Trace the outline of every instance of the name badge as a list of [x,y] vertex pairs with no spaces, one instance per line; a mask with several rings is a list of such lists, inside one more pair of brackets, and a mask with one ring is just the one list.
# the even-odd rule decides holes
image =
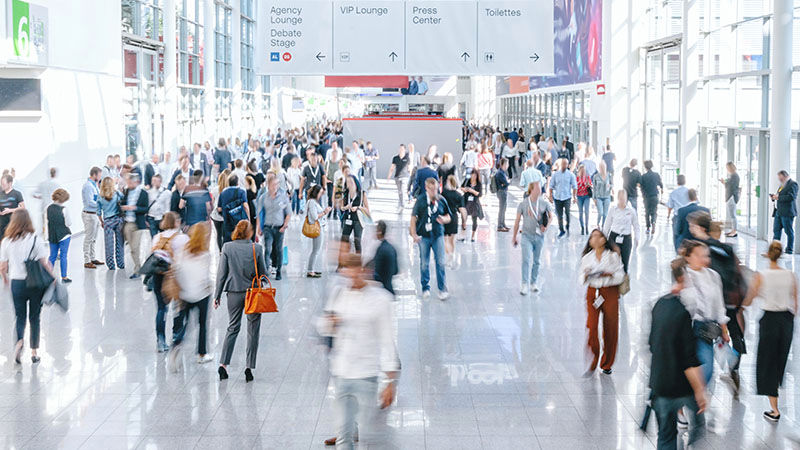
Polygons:
[[353,224],[353,221],[350,219],[346,219],[344,224],[349,226]]
[[615,242],[618,244],[622,244],[624,240],[624,236],[620,236],[622,235],[615,237]]
[[432,230],[432,224],[430,223],[426,223],[425,228],[425,229],[427,232],[431,232]]
[[593,305],[594,308],[597,309],[604,303],[605,299],[600,295],[598,295],[598,297],[594,300]]

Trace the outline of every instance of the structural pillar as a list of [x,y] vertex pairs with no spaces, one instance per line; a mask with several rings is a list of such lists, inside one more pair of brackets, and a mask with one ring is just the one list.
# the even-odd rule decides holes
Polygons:
[[232,76],[231,123],[231,143],[236,136],[246,139],[246,131],[242,129],[242,91],[241,68],[241,4],[238,0],[231,3],[232,7],[231,14],[231,24],[232,56],[231,60],[232,68]]
[[681,78],[682,82],[681,91],[680,118],[680,156],[679,160],[681,173],[685,174],[688,186],[700,186],[701,202],[707,203],[707,193],[710,187],[710,181],[706,182],[704,175],[699,169],[701,166],[700,162],[698,116],[700,109],[697,104],[699,100],[698,86],[700,82],[698,68],[700,18],[703,13],[700,6],[700,0],[685,0],[683,4],[681,52]]
[[213,148],[217,143],[215,139],[216,133],[216,106],[215,76],[216,72],[215,57],[216,50],[215,39],[215,28],[216,24],[215,15],[215,7],[214,0],[202,0],[204,24],[203,30],[204,34],[203,39],[203,84],[204,88],[203,105],[204,139],[209,140]]

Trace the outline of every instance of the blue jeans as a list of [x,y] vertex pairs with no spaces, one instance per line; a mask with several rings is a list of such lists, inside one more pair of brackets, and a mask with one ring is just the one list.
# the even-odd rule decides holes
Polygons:
[[157,310],[155,321],[157,340],[159,347],[166,346],[165,327],[166,329],[166,316],[168,308],[168,303],[166,303],[162,293],[162,284],[164,276],[160,274],[154,274],[153,277],[153,293],[154,291]]
[[610,205],[610,197],[604,198],[596,198],[596,204],[598,212],[598,225],[603,226],[605,222],[608,212]]
[[430,272],[429,267],[431,250],[433,250],[436,269],[437,286],[440,292],[447,292],[445,278],[444,255],[444,240],[442,236],[436,237],[422,237],[419,243],[420,259],[421,286],[423,291],[430,291]]
[[588,231],[589,210],[591,197],[587,195],[588,196],[578,196],[577,198],[578,204],[579,220],[582,230]]
[[173,346],[180,345],[184,338],[189,318],[189,314],[192,309],[197,308],[199,325],[197,352],[198,355],[206,355],[207,316],[210,297],[206,297],[198,302],[193,303],[187,302],[183,302],[181,310],[176,315],[173,320]]
[[300,212],[300,193],[299,189],[296,189],[292,191],[291,196],[291,203],[292,211],[295,215],[296,214]]
[[710,343],[698,335],[698,330],[701,325],[698,321],[693,324],[694,331],[697,338],[697,356],[699,361],[700,361],[705,383],[707,386],[713,375],[714,359],[714,348],[713,343]]
[[61,275],[62,279],[67,277],[67,258],[68,250],[71,238],[67,237],[59,242],[49,244],[50,252],[49,263],[53,266],[58,255],[59,261]]
[[787,237],[786,253],[790,254],[793,253],[794,239],[794,234],[793,223],[794,217],[789,217],[777,215],[774,217],[773,228],[773,234],[774,232],[773,240],[780,241],[781,239],[781,233],[782,229],[786,233]]
[[540,265],[540,256],[543,245],[543,235],[530,235],[522,233],[520,242],[522,255],[522,274],[521,276],[523,284],[536,283]]
[[377,377],[372,377],[361,379],[351,379],[335,378],[335,396],[338,413],[338,431],[336,443],[336,449],[355,449],[356,422],[360,425],[362,430],[369,428],[373,419],[377,397],[378,386]]
[[693,443],[702,435],[703,427],[705,422],[703,414],[697,414],[698,406],[695,399],[691,396],[673,398],[665,397],[654,397],[652,400],[652,408],[655,413],[658,424],[658,449],[677,449],[677,413],[680,408],[685,407],[685,413],[689,427],[689,444]]

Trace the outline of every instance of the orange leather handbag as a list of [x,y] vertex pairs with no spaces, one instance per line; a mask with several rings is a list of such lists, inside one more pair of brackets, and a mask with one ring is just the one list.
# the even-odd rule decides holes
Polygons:
[[[251,287],[247,290],[245,300],[245,314],[255,314],[279,312],[275,301],[276,289],[272,287],[270,280],[266,275],[259,275],[256,259],[255,245],[253,243],[253,257],[256,274],[251,283]],[[269,288],[265,288],[261,287],[261,278],[266,279]]]

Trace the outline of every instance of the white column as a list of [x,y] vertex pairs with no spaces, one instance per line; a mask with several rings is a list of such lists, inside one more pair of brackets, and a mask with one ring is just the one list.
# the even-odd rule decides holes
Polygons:
[[[792,85],[792,33],[793,7],[792,0],[774,0],[774,13],[772,21],[771,72],[771,102],[769,160],[767,176],[770,184],[769,192],[775,193],[779,185],[779,181],[776,174],[781,170],[793,172],[790,167],[790,152],[795,150],[790,148],[791,142],[791,126],[790,122]],[[795,239],[795,252],[800,243]]]
[[232,86],[233,90],[232,99],[231,116],[232,132],[231,141],[233,142],[235,136],[246,138],[246,133],[242,129],[242,94],[241,71],[241,5],[239,1],[235,1],[230,3],[232,4],[231,18],[232,56]]
[[703,181],[703,175],[700,171],[699,139],[698,135],[699,109],[698,105],[699,101],[698,85],[700,81],[698,71],[699,39],[701,9],[700,0],[684,0],[683,7],[681,53],[681,76],[682,84],[680,104],[680,167],[681,173],[685,174],[689,186],[700,186],[701,200],[705,198],[711,184]]
[[216,71],[215,60],[216,50],[214,29],[216,25],[214,0],[202,0],[204,24],[204,34],[203,38],[204,46],[204,78],[203,82],[204,88],[204,105],[203,110],[204,134],[204,138],[210,141],[212,146],[216,146],[216,111],[215,104],[216,100],[215,89],[215,77]]
[[178,145],[177,141],[178,97],[178,74],[176,61],[177,55],[177,45],[175,35],[177,37],[175,0],[165,0],[163,9],[164,51],[164,89],[165,93],[164,118],[164,149],[153,149],[154,152],[159,153],[170,151],[175,155]]

